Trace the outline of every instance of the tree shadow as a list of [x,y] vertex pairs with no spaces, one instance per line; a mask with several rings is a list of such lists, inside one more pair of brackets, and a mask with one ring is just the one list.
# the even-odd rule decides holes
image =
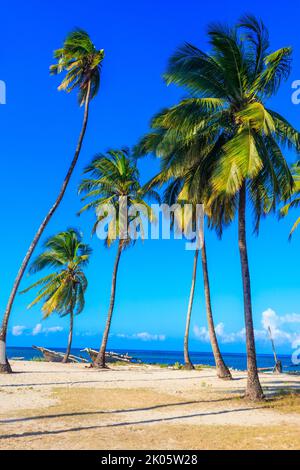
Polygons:
[[164,408],[180,406],[186,406],[196,404],[211,403],[215,403],[228,401],[235,400],[235,397],[228,397],[224,398],[208,400],[198,400],[182,402],[161,404],[140,408],[134,408],[115,410],[109,410],[87,411],[67,413],[54,414],[48,415],[43,415],[21,418],[11,418],[0,420],[0,424],[9,424],[19,422],[24,422],[37,420],[42,419],[48,419],[79,416],[91,416],[95,415],[108,414],[115,414],[136,412],[145,411],[149,411]]
[[251,407],[249,408],[243,408],[232,410],[222,410],[205,413],[195,413],[187,415],[181,415],[170,417],[159,418],[136,421],[127,421],[116,423],[112,423],[100,425],[85,426],[79,427],[67,428],[56,430],[36,431],[32,431],[16,434],[18,433],[13,434],[1,435],[0,440],[10,439],[11,438],[37,437],[53,435],[58,435],[69,432],[76,432],[109,428],[128,426],[140,425],[144,425],[165,422],[170,422],[176,420],[193,418],[197,417],[201,417],[219,415],[231,413],[243,412],[258,409],[262,409],[262,407]]

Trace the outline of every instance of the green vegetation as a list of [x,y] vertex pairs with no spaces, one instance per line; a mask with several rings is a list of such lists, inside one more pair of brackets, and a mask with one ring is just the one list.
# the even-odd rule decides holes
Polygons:
[[[128,149],[112,150],[98,154],[86,168],[78,190],[84,203],[80,213],[93,209],[96,217],[92,232],[100,231],[108,223],[105,244],[109,248],[116,240],[117,251],[113,270],[109,309],[99,352],[94,367],[105,367],[105,356],[115,303],[119,263],[123,251],[144,237],[143,220],[154,222],[155,216],[148,200],[161,201],[155,188],[163,189],[163,201],[170,205],[190,203],[193,207],[202,204],[207,225],[221,237],[224,230],[236,217],[238,221],[238,244],[242,277],[248,372],[246,399],[256,401],[264,398],[258,375],[252,312],[251,290],[246,233],[247,216],[252,212],[254,232],[258,233],[261,217],[281,208],[282,216],[300,205],[300,167],[294,166],[290,169],[284,155],[286,148],[300,154],[300,133],[282,116],[268,107],[268,100],[275,96],[281,85],[290,75],[292,52],[291,47],[283,47],[275,51],[270,48],[269,34],[263,22],[247,14],[235,26],[213,25],[208,28],[208,51],[201,50],[195,45],[186,43],[179,47],[171,57],[164,75],[165,84],[178,86],[187,94],[186,98],[172,106],[159,112],[151,121],[151,129],[136,145],[133,153]],[[52,75],[64,74],[58,89],[68,92],[77,91],[79,105],[84,107],[82,126],[74,155],[57,197],[36,233],[19,270],[9,297],[0,332],[0,372],[12,372],[6,357],[6,340],[8,324],[14,301],[21,281],[39,241],[64,196],[80,154],[88,122],[90,101],[98,94],[104,51],[97,49],[85,31],[78,29],[67,35],[62,47],[54,51],[55,63],[49,68]],[[40,289],[31,305],[42,301],[44,318],[55,312],[62,316],[70,315],[70,330],[65,362],[69,357],[73,331],[73,315],[83,311],[87,280],[83,270],[90,256],[90,248],[83,243],[81,234],[72,228],[51,237],[44,245],[44,250],[31,265],[30,272],[35,273],[47,268],[56,270],[33,284],[23,292],[36,288]],[[215,332],[206,247],[203,236],[203,226],[196,223],[190,228],[197,231],[195,238],[203,241],[195,252],[184,339],[185,365],[175,363],[173,369],[192,368],[188,346],[190,323],[192,312],[199,254],[201,248],[201,257],[208,328],[218,376],[230,380],[231,374],[223,360]],[[161,163],[160,172],[145,185],[141,184],[136,158],[154,153]],[[182,230],[184,216],[171,220],[172,228]],[[140,212],[132,214],[128,208],[138,204]],[[300,222],[299,217],[291,229],[291,235]],[[108,204],[113,210],[108,221]],[[128,219],[123,216],[129,212]]]
[[275,410],[285,413],[300,413],[300,392],[295,391],[291,393],[290,391],[283,390],[281,394],[276,394],[276,396],[266,401],[266,406]]
[[42,300],[43,304],[42,310],[45,319],[55,312],[62,316],[70,315],[70,324],[68,344],[65,356],[62,362],[68,362],[68,360],[72,344],[74,315],[81,313],[84,308],[85,302],[84,296],[87,288],[87,280],[83,271],[84,267],[88,264],[91,251],[90,247],[82,242],[82,236],[76,229],[69,229],[48,239],[44,245],[45,250],[32,262],[29,273],[33,274],[48,268],[55,268],[56,271],[40,279],[22,292],[22,294],[37,287],[39,288],[37,295],[28,308],[30,308]]
[[[79,188],[79,192],[84,194],[83,200],[90,201],[82,207],[81,212],[92,209],[96,212],[96,221],[93,228],[93,233],[107,222],[107,204],[115,210],[109,223],[105,241],[106,246],[110,247],[112,243],[118,240],[118,247],[113,271],[110,304],[100,350],[94,365],[100,368],[106,368],[105,355],[114,307],[119,263],[122,251],[134,243],[138,237],[143,239],[144,233],[142,215],[152,222],[155,216],[151,208],[144,199],[150,196],[158,198],[155,192],[140,185],[138,168],[128,149],[110,150],[105,154],[98,154],[85,170],[86,177],[82,181]],[[130,214],[130,205],[139,205],[140,210],[143,209],[143,214],[137,213],[128,216],[128,221],[124,214]],[[136,230],[133,234],[131,230],[133,226]]]
[[270,51],[269,36],[264,24],[251,16],[244,16],[235,27],[216,25],[209,27],[208,38],[211,48],[208,53],[191,44],[185,44],[177,50],[170,60],[164,77],[167,84],[173,84],[184,88],[191,95],[178,104],[157,114],[152,121],[152,131],[141,140],[136,149],[137,154],[142,155],[154,152],[162,161],[162,180],[172,182],[172,191],[185,200],[204,203],[211,227],[217,229],[221,236],[224,223],[229,225],[237,212],[238,220],[238,238],[242,276],[247,353],[248,359],[248,379],[246,396],[253,400],[263,399],[263,392],[258,378],[252,314],[251,291],[246,234],[246,200],[250,201],[254,215],[254,230],[258,231],[261,217],[277,207],[278,202],[287,200],[291,195],[294,182],[283,153],[285,147],[293,148],[298,153],[300,149],[299,133],[278,113],[267,108],[266,101],[276,94],[282,82],[290,76],[291,48],[284,47],[276,51]]
[[[62,47],[54,52],[54,56],[56,63],[50,67],[50,73],[54,75],[62,73],[66,73],[65,77],[58,88],[69,93],[74,90],[78,90],[78,96],[79,104],[84,106],[84,113],[81,131],[78,140],[75,152],[69,168],[57,197],[54,203],[39,227],[20,267],[8,300],[0,331],[0,339],[6,349],[6,340],[8,324],[13,304],[21,281],[35,249],[49,222],[59,206],[64,196],[79,157],[87,126],[88,120],[90,102],[96,95],[99,88],[100,81],[101,67],[104,56],[103,49],[98,51],[95,47],[88,34],[82,30],[74,30],[66,38]],[[6,357],[6,351],[4,351],[5,360],[0,362],[0,373],[12,373],[11,368]]]

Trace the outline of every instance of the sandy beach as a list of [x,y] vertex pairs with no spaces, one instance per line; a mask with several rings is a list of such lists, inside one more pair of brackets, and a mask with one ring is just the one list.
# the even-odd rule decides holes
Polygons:
[[261,374],[260,378],[268,400],[264,403],[250,403],[242,398],[247,376],[244,372],[233,372],[234,381],[223,381],[216,379],[214,368],[190,371],[141,365],[118,366],[102,371],[91,369],[82,364],[64,364],[28,361],[17,361],[12,363],[15,374],[0,377],[0,449],[231,449],[300,449],[300,395],[300,376]]

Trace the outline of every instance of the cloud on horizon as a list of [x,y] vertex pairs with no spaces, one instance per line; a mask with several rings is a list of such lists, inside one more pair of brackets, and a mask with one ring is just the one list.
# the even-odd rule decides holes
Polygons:
[[46,335],[50,333],[54,333],[63,331],[63,327],[59,326],[47,327],[43,327],[41,323],[37,323],[32,329],[27,327],[23,325],[16,325],[12,327],[12,335],[15,336],[20,336],[24,334],[28,336],[36,336],[40,334],[44,334]]
[[[278,315],[273,309],[269,308],[261,313],[261,328],[255,330],[255,336],[257,341],[264,343],[270,343],[268,328],[270,326],[276,345],[288,345],[294,349],[300,346],[300,314],[294,313],[282,315]],[[48,335],[61,332],[65,329],[60,326],[44,327],[42,323],[37,323],[33,328],[29,328],[24,325],[17,325],[13,326],[11,332],[13,336],[18,337],[23,335],[28,336]],[[221,322],[215,326],[217,336],[221,344],[245,343],[245,328],[233,332],[227,331],[225,323]],[[145,331],[130,334],[122,333],[112,334],[111,336],[119,339],[140,341],[145,342],[164,342],[168,337],[164,334],[152,333]],[[194,338],[205,343],[210,343],[209,333],[206,326],[195,325],[193,329]],[[94,336],[95,332],[89,331],[83,332],[77,331],[75,336]]]
[[13,336],[21,336],[24,332],[26,330],[26,326],[22,325],[15,325],[17,326],[13,326],[12,331]]
[[115,336],[119,338],[140,340],[143,341],[165,341],[166,337],[166,335],[162,334],[153,334],[146,332],[139,332],[141,333],[129,334],[116,334]]
[[[215,328],[216,333],[221,342],[225,344],[228,343],[232,343],[237,342],[244,341],[245,337],[245,329],[239,330],[241,331],[228,333],[225,330],[225,326],[223,322],[217,324]],[[195,325],[193,329],[194,334],[197,339],[204,342],[208,343],[210,342],[209,333],[207,328],[202,326],[202,327]]]
[[[300,345],[300,314],[293,313],[280,316],[275,311],[269,308],[262,313],[261,323],[263,328],[255,330],[255,336],[257,341],[269,341],[268,327],[271,328],[272,335],[277,344],[290,344],[293,349]],[[245,327],[239,331],[229,333],[225,331],[225,325],[221,322],[215,326],[216,333],[221,343],[226,344],[226,343],[245,342]],[[206,342],[210,342],[208,330],[205,326],[200,327],[195,324],[193,331],[196,338],[201,341]]]

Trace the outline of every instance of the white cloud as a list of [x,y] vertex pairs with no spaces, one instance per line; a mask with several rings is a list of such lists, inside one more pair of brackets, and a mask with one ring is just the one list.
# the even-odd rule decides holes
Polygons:
[[300,323],[300,314],[292,313],[293,314],[288,314],[281,316],[277,315],[275,311],[270,308],[267,309],[267,310],[262,313],[262,324],[265,329],[267,329],[270,325],[271,329],[275,329],[280,326],[285,324],[289,324]]
[[75,336],[83,337],[87,337],[94,336],[98,333],[94,331],[90,330],[86,330],[84,331],[75,331]]
[[164,341],[166,338],[166,336],[161,334],[151,334],[147,332],[142,332],[140,333],[136,333],[138,334],[134,335],[137,339],[141,339],[143,341]]
[[48,333],[52,333],[59,332],[63,331],[63,328],[60,326],[56,326],[52,327],[44,328],[45,329],[41,330],[47,334]]
[[[261,321],[263,329],[255,329],[255,338],[259,341],[269,341],[268,327],[270,326],[272,332],[272,336],[277,344],[290,344],[292,348],[296,348],[300,343],[300,314],[293,313],[280,316],[276,314],[276,312],[270,308],[269,308],[262,313]],[[216,333],[221,343],[245,342],[245,328],[235,332],[226,332],[225,326],[223,322],[217,324],[215,328]],[[195,337],[201,341],[206,342],[210,341],[207,328],[203,326],[201,327],[195,325],[194,332]]]
[[35,336],[42,333],[47,335],[49,333],[54,333],[58,332],[63,331],[63,328],[60,326],[47,327],[43,327],[41,323],[38,323],[32,330],[32,336]]
[[41,333],[42,329],[42,324],[40,323],[38,324],[34,327],[32,331],[32,335],[35,336]]
[[21,325],[15,325],[17,326],[13,326],[12,330],[12,334],[15,336],[20,336],[25,332],[26,328],[25,326]]
[[234,332],[229,333],[225,331],[225,326],[223,323],[219,323],[215,328],[216,333],[219,338],[221,339],[222,343],[233,343],[237,341],[244,341],[245,337],[245,328],[241,329],[240,331]]
[[[238,341],[243,341],[245,337],[245,329],[243,329],[237,332],[228,333],[225,331],[225,327],[224,323],[220,322],[222,323],[217,324],[215,328],[216,333],[218,337],[222,343],[232,343]],[[201,341],[206,342],[210,342],[210,340],[209,333],[207,328],[202,326],[202,327],[195,325],[194,328],[194,333],[195,337]]]
[[197,325],[195,325],[193,329],[195,335],[198,340],[205,342],[209,342],[210,340],[208,331],[206,327],[200,327]]
[[[300,326],[297,325],[300,324],[300,314],[293,313],[280,316],[273,310],[269,308],[262,313],[262,325],[265,331],[268,331],[268,327],[270,327],[273,339],[279,344],[286,343],[290,343],[293,348],[298,346],[293,346],[300,341]],[[288,328],[282,329],[283,325]],[[268,338],[267,334],[265,338]]]
[[124,334],[117,334],[116,336],[120,338],[131,339],[138,339],[144,341],[163,341],[166,339],[166,335],[162,334],[153,334],[146,332],[139,332],[141,333],[131,334],[132,335]]
[[291,313],[293,314],[288,314],[282,317],[283,323],[300,323],[300,314]]
[[12,331],[12,335],[16,336],[20,336],[24,334],[27,336],[35,336],[41,334],[55,333],[58,332],[63,331],[63,329],[61,326],[45,327],[40,323],[37,323],[33,328],[29,328],[23,325],[17,325],[13,326]]

